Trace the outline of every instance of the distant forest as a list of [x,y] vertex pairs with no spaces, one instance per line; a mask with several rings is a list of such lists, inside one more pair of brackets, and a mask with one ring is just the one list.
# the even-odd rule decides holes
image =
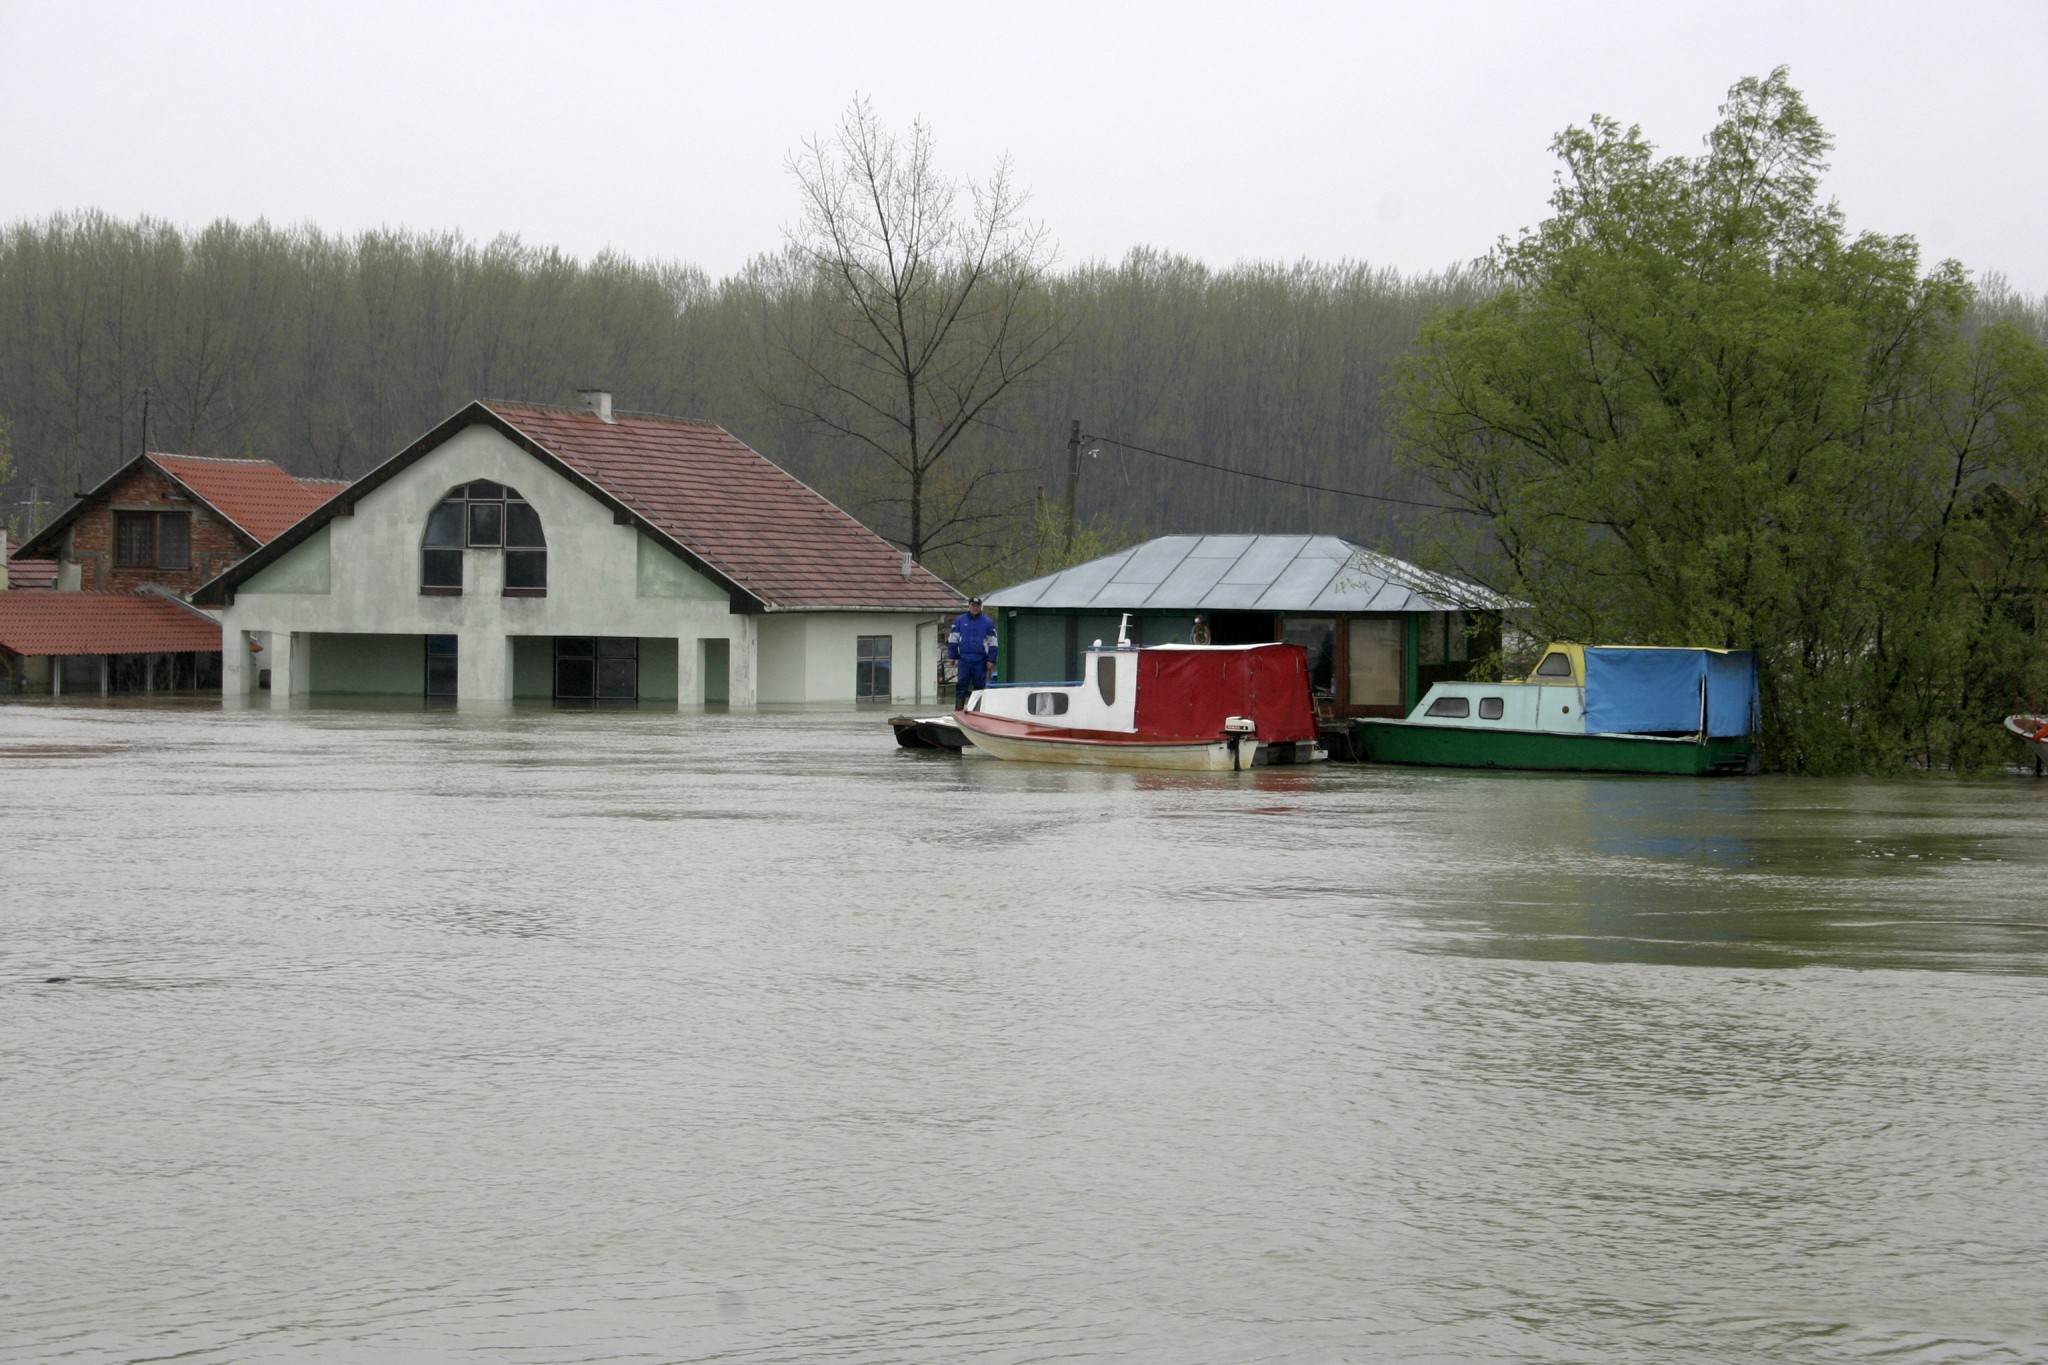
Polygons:
[[[0,412],[14,468],[0,488],[0,513],[21,532],[35,494],[44,520],[143,446],[144,390],[148,390],[151,447],[188,454],[270,458],[301,475],[356,477],[474,397],[572,403],[577,386],[609,387],[618,407],[711,419],[891,534],[865,495],[873,478],[857,452],[799,421],[774,401],[768,319],[809,286],[780,256],[716,282],[694,266],[605,256],[586,262],[511,239],[481,245],[447,233],[375,232],[353,237],[223,222],[192,233],[162,222],[87,214],[14,225],[0,233]],[[1070,341],[977,439],[985,462],[1012,472],[997,494],[1027,520],[1038,489],[1056,506],[1064,492],[1069,419],[1088,432],[1198,461],[1336,489],[1431,500],[1430,484],[1394,458],[1386,378],[1435,309],[1479,297],[1486,285],[1476,269],[1410,276],[1357,263],[1249,264],[1220,269],[1145,247],[1116,262],[1066,267],[1050,280]],[[1080,513],[1114,538],[1181,531],[1318,531],[1403,551],[1418,509],[1222,474],[1105,444],[1083,461]],[[1993,286],[1979,305],[2048,332],[2043,306]]]

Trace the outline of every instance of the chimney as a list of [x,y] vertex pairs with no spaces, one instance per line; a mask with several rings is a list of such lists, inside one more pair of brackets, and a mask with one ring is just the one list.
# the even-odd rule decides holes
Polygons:
[[593,388],[579,388],[577,392],[579,399],[585,407],[606,423],[615,423],[612,408],[612,396],[611,391]]
[[906,550],[902,553],[901,564],[901,576],[906,581],[912,579],[914,575],[915,561],[912,553]]

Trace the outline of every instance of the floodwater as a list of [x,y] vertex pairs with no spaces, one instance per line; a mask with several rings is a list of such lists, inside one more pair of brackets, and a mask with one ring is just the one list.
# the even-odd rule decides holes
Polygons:
[[879,714],[73,708],[16,704],[0,708],[0,1350],[6,1361],[1939,1361],[2048,1359],[2048,783],[2028,777],[1895,783],[1448,774],[1330,766],[1214,776],[1082,772],[895,750]]

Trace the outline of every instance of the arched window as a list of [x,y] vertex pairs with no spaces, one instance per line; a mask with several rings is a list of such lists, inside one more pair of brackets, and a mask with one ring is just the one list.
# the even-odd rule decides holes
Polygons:
[[430,514],[422,544],[421,593],[428,595],[461,595],[464,586],[463,563],[466,550],[501,550],[504,557],[504,595],[510,597],[547,595],[547,551],[539,515],[514,489],[488,481],[478,481],[455,487]]

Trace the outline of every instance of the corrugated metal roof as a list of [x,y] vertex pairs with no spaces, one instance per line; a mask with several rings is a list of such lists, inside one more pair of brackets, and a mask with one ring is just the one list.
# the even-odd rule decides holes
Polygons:
[[153,595],[86,592],[12,592],[0,593],[0,647],[18,655],[44,656],[89,654],[215,651],[222,649],[220,626],[197,611]]
[[1055,610],[1112,610],[1356,612],[1420,612],[1462,609],[1502,610],[1513,604],[1490,590],[1441,575],[1331,536],[1273,535],[1167,536],[987,595],[989,607]]

